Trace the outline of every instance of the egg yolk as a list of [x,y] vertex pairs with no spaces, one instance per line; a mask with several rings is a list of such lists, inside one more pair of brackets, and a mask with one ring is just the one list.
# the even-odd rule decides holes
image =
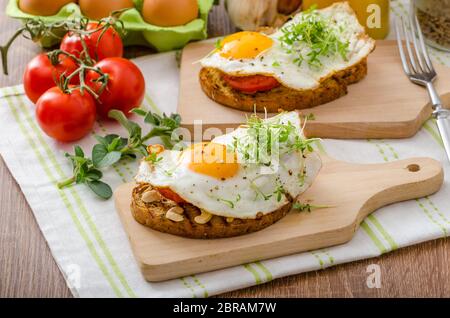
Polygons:
[[273,40],[261,33],[255,32],[244,31],[242,32],[236,33],[229,36],[222,40],[220,44],[220,55],[225,58],[238,59],[251,59],[257,57],[261,53],[271,48],[273,44]]
[[236,175],[239,169],[239,165],[237,162],[237,157],[235,152],[228,151],[225,145],[213,143],[202,143],[193,145],[190,149],[190,162],[188,167],[191,171],[218,179],[223,181]]

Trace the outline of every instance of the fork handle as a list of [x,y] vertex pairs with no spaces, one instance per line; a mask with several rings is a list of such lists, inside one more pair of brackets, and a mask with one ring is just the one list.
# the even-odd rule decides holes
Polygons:
[[428,82],[427,85],[427,89],[430,97],[433,110],[437,110],[442,109],[442,102],[440,96],[436,90],[433,84],[434,83]]
[[439,130],[443,143],[449,162],[450,160],[450,111],[443,108],[441,99],[434,86],[430,81],[427,85],[427,89],[430,96],[433,109],[434,110],[433,115],[436,119]]
[[[447,153],[447,157],[450,161],[450,118],[447,113],[447,115],[443,116],[437,116],[437,122],[442,139],[442,141],[444,144],[445,152]],[[448,113],[447,109],[444,111]]]

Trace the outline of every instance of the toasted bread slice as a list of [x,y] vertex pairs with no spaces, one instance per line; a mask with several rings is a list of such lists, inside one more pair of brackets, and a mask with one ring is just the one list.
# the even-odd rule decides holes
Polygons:
[[270,113],[275,113],[281,110],[291,111],[297,109],[305,109],[327,103],[346,95],[348,86],[362,80],[367,74],[367,57],[358,63],[334,74],[322,80],[318,88],[307,90],[297,90],[283,86],[271,90],[266,92],[259,92],[252,94],[243,93],[231,87],[223,78],[223,72],[217,69],[211,68],[202,68],[200,75],[200,83],[205,94],[213,100],[223,105],[243,111],[252,112],[256,109],[257,112],[263,112],[266,110]]
[[172,208],[177,206],[176,203],[165,198],[151,203],[145,203],[142,199],[143,194],[147,191],[152,190],[151,184],[140,184],[133,190],[132,197],[131,210],[136,221],[148,227],[161,232],[189,238],[200,239],[215,239],[232,237],[247,234],[261,230],[275,223],[284,217],[292,209],[292,202],[269,214],[264,215],[257,219],[229,219],[218,216],[213,216],[209,222],[205,224],[198,224],[194,219],[201,214],[200,209],[190,204],[184,204],[180,206],[183,208],[183,220],[178,222],[172,221],[166,217],[166,213]]

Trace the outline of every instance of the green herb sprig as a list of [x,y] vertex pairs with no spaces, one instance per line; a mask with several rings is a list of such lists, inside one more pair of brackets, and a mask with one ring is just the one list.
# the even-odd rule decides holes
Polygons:
[[277,202],[281,202],[281,201],[285,195],[286,194],[286,190],[284,189],[283,185],[279,184],[278,185],[275,191],[274,192],[275,197],[276,195],[277,201]]
[[101,181],[103,173],[94,166],[93,162],[90,158],[86,158],[84,152],[81,147],[77,146],[75,148],[75,154],[73,155],[66,153],[66,157],[72,162],[74,176],[69,179],[62,182],[58,184],[58,188],[63,188],[73,184],[85,184],[96,194],[101,198],[105,199],[109,199],[112,195],[112,191],[111,187],[107,184]]
[[312,68],[318,68],[322,67],[321,57],[325,57],[334,56],[338,54],[345,60],[347,60],[349,42],[340,40],[340,32],[331,26],[330,22],[320,15],[317,9],[313,7],[301,15],[299,21],[288,25],[281,29],[283,35],[279,38],[282,46],[288,54],[296,54],[295,63],[300,67],[304,61]]
[[220,202],[221,202],[227,205],[231,208],[233,209],[235,208],[237,203],[241,200],[241,196],[242,195],[238,194],[235,200],[236,201],[230,200],[229,200],[221,198],[217,198],[217,201]]
[[167,149],[171,149],[181,140],[174,132],[180,127],[181,119],[178,114],[160,116],[156,114],[139,109],[131,111],[140,116],[144,117],[144,122],[150,125],[152,128],[149,133],[143,135],[141,126],[135,122],[128,119],[123,112],[114,110],[109,113],[109,117],[120,123],[128,131],[128,136],[124,137],[114,134],[103,136],[95,136],[98,142],[92,149],[91,158],[85,156],[83,149],[77,145],[73,155],[66,152],[66,157],[72,162],[73,170],[73,177],[58,183],[60,189],[76,184],[85,184],[97,195],[103,199],[109,199],[112,195],[112,191],[110,186],[102,181],[103,174],[100,170],[110,167],[119,162],[126,159],[135,159],[139,157],[145,157],[148,161],[156,163],[161,160],[155,153],[149,154],[147,150],[147,143],[151,138],[160,137]]

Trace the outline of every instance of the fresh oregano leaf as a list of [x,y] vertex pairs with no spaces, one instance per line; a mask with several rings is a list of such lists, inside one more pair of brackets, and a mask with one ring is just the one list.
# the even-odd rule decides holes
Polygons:
[[100,162],[103,160],[108,153],[106,146],[102,144],[98,144],[94,146],[92,152],[92,158],[93,164],[95,167],[99,167]]
[[107,147],[108,152],[110,152],[115,151],[120,144],[121,140],[121,139],[122,138],[118,137],[112,140],[112,141]]
[[78,157],[84,158],[84,156],[85,156],[83,151],[81,147],[79,146],[75,146],[75,156]]
[[112,165],[116,163],[120,160],[122,156],[122,152],[116,151],[108,152],[108,149],[102,144],[99,144],[95,145],[92,151],[92,159],[93,165],[97,168],[104,168]]
[[90,169],[86,175],[86,179],[89,181],[94,181],[99,180],[103,177],[103,173],[100,170],[92,168],[93,169]]
[[139,136],[140,138],[142,130],[140,126],[136,123],[132,121],[128,120],[128,119],[123,112],[115,110],[111,110],[108,114],[110,118],[117,120],[128,132],[130,136],[130,140],[135,138]]
[[[101,181],[103,175],[100,169],[108,167],[124,159],[135,159],[139,156],[147,157],[148,155],[146,142],[153,137],[159,137],[162,141],[166,148],[171,149],[180,140],[172,139],[173,132],[180,127],[181,121],[181,117],[175,113],[169,116],[165,114],[161,116],[141,109],[136,109],[132,111],[139,116],[144,117],[144,121],[152,126],[148,135],[142,136],[142,128],[135,122],[128,119],[122,111],[114,110],[109,113],[109,117],[114,119],[120,123],[127,131],[129,135],[127,139],[116,134],[111,134],[104,136],[94,136],[99,143],[93,147],[91,157],[93,158],[87,158],[82,148],[78,146],[75,149],[74,155],[66,154],[66,157],[72,162],[73,168],[73,177],[57,184],[60,189],[74,184],[85,184],[100,197],[107,199],[112,196],[112,191],[109,185]],[[155,163],[159,162],[160,158],[153,158]]]
[[97,181],[88,181],[87,184],[92,191],[98,196],[106,200],[111,198],[113,193],[111,187],[105,183],[101,181],[95,180]]
[[148,113],[144,110],[140,108],[136,108],[132,110],[132,114],[133,113],[137,114],[141,116],[146,116],[147,114]]
[[118,151],[112,151],[107,154],[100,163],[99,162],[98,168],[103,168],[111,166],[120,161],[122,157],[122,153]]

